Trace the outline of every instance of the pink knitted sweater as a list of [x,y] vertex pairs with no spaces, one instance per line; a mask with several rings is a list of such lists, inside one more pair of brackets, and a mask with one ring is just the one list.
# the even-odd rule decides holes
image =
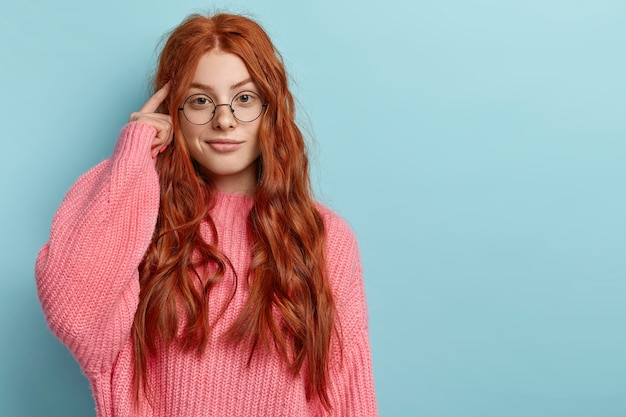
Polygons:
[[[162,351],[148,363],[148,381],[152,396],[150,402],[143,396],[137,405],[133,400],[133,345],[131,329],[139,295],[138,266],[152,238],[159,207],[159,184],[154,162],[150,155],[150,144],[156,133],[152,126],[133,122],[124,128],[111,158],[102,162],[80,178],[67,194],[53,221],[50,240],[41,250],[36,265],[37,288],[45,316],[52,331],[72,352],[91,383],[98,417],[152,416],[156,417],[237,416],[377,416],[368,333],[366,304],[358,248],[353,234],[345,222],[326,208],[319,206],[327,229],[327,260],[343,342],[343,356],[339,354],[336,341],[332,342],[329,394],[333,408],[329,415],[317,401],[306,402],[303,378],[292,376],[281,359],[274,353],[259,349],[248,366],[248,350],[220,337],[241,311],[247,296],[246,280],[239,278],[235,296],[213,328],[205,354],[187,353],[173,348],[166,352]],[[220,192],[211,214],[216,224],[221,249],[233,263],[238,277],[245,277],[251,256],[246,227],[247,214],[254,203],[253,198]],[[211,294],[212,314],[216,314],[230,297],[235,284],[233,273],[229,270]],[[204,234],[208,240],[210,233],[207,226]]]

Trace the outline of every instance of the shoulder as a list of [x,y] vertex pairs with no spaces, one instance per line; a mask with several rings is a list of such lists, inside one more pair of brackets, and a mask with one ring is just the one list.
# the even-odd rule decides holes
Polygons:
[[326,232],[327,244],[330,250],[333,245],[357,245],[355,233],[352,228],[344,218],[329,208],[322,204],[316,202],[316,207],[322,218]]
[[344,218],[324,205],[317,203],[316,206],[323,220],[325,229],[326,262],[330,273],[333,280],[341,278],[343,280],[347,276],[352,276],[360,270],[360,254],[356,236],[352,228]]
[[338,314],[342,322],[341,324],[346,336],[355,329],[361,330],[366,327],[367,317],[362,267],[359,248],[354,231],[345,219],[325,206],[318,204],[317,208],[323,219],[326,235],[326,261],[329,280],[332,287]]

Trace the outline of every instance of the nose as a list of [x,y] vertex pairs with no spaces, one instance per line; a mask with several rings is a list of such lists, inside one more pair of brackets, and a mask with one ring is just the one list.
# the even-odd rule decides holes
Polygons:
[[[214,111],[215,113],[212,122],[214,128],[219,129],[231,129],[235,127],[237,122],[234,116],[234,112],[230,104],[217,104]],[[221,106],[224,109],[220,109]]]

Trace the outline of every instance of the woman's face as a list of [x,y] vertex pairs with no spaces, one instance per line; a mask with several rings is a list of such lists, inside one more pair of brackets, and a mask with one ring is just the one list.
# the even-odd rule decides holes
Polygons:
[[[197,162],[203,174],[209,177],[218,189],[226,192],[253,195],[257,181],[257,167],[260,150],[258,134],[264,109],[260,98],[253,93],[259,93],[243,61],[234,54],[213,50],[204,55],[200,60],[191,86],[187,93],[183,111],[179,112],[180,128],[191,156]],[[260,116],[248,123],[237,119],[250,120],[258,111]],[[229,105],[235,110],[234,114]]]

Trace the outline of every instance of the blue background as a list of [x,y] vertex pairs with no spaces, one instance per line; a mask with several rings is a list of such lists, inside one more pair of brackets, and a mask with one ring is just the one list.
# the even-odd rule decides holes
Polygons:
[[65,192],[79,175],[109,155],[126,117],[146,100],[159,38],[190,12],[220,9],[250,14],[262,22],[284,56],[301,107],[300,120],[312,141],[313,175],[319,198],[347,218],[359,236],[365,272],[377,393],[381,416],[626,416],[626,165],[626,4],[617,0],[452,0],[371,2],[318,0],[306,3],[283,0],[257,2],[129,1],[28,0],[3,3],[0,15],[1,61],[0,117],[4,131],[0,155],[1,216],[0,265],[0,416],[94,416],[88,383],[69,353],[47,330],[35,292],[33,266],[39,248],[47,241],[51,219]]

